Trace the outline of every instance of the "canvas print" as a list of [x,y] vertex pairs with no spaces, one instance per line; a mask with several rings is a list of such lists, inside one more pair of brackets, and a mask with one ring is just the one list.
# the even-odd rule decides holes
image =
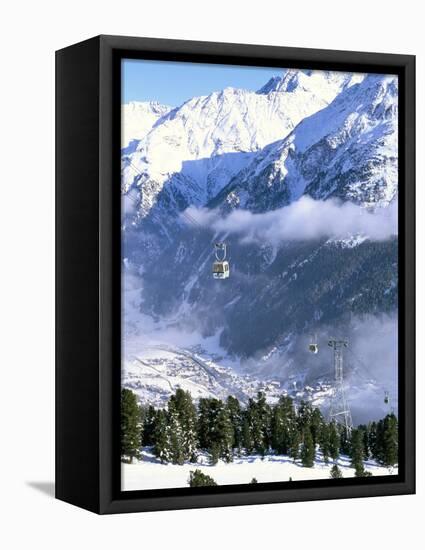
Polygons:
[[328,479],[396,475],[398,471],[398,77],[393,75],[126,59],[122,61],[121,139],[122,346],[121,355],[121,489],[125,491]]

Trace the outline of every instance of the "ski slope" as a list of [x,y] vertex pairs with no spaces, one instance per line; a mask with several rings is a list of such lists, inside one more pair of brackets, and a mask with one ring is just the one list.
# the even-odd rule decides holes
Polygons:
[[[127,491],[166,488],[175,488],[188,486],[189,472],[199,468],[204,474],[208,474],[220,485],[247,484],[255,477],[259,483],[288,481],[291,477],[293,481],[304,480],[329,479],[332,463],[325,464],[318,452],[314,468],[305,468],[298,462],[294,463],[288,456],[269,455],[262,460],[259,455],[253,455],[237,458],[231,463],[227,464],[220,460],[216,465],[209,465],[207,456],[200,456],[197,463],[187,463],[183,465],[161,464],[149,450],[143,450],[142,460],[132,464],[122,464],[122,490]],[[374,461],[365,461],[365,468],[375,476],[390,475],[397,475],[397,468],[388,468],[377,465]],[[338,465],[344,477],[354,477],[354,469],[350,467],[350,459],[342,456],[338,461]]]

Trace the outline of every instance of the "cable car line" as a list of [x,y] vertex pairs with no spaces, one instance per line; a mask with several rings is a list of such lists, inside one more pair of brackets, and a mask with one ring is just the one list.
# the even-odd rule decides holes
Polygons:
[[[182,215],[189,221],[194,225],[198,226],[198,227],[202,228],[203,226],[186,211],[182,211],[181,214]],[[125,159],[129,166],[141,176],[145,175],[133,164],[131,160],[128,157]],[[128,196],[127,193],[126,196]]]
[[[348,348],[348,350],[356,361],[356,365],[353,369],[353,373],[369,385],[369,389],[377,395],[383,395],[383,400],[385,405],[389,405],[398,401],[396,394],[391,395],[391,392],[386,389],[384,385],[378,382],[375,378],[371,378],[369,370],[364,362],[353,352],[351,348]],[[310,340],[308,348],[314,354],[316,352],[310,348],[313,346],[318,346],[316,336],[315,334]],[[316,380],[325,379],[331,376],[332,372],[325,372],[313,378],[312,380]],[[391,406],[391,410],[394,414],[394,406]]]
[[[230,277],[230,267],[229,262],[226,258],[227,252],[227,244],[224,242],[216,242],[214,245],[215,260],[212,267],[213,278],[222,280]],[[205,228],[191,215],[186,210],[179,213],[188,222],[200,230]],[[134,165],[127,156],[125,159],[127,166],[129,166],[137,173],[141,176],[144,174]],[[139,199],[134,199],[128,192],[124,195],[135,203],[133,204],[139,204]]]
[[[373,383],[377,386],[377,390],[372,388],[372,391],[378,393],[384,392],[384,396],[383,401],[387,406],[390,402],[390,392],[386,389],[384,385],[374,380]],[[369,375],[368,369],[363,361],[353,352],[351,348],[349,350],[354,358],[363,370],[365,374]],[[370,378],[360,374],[360,375],[365,381],[370,382]],[[397,402],[397,396],[393,395],[391,401]]]
[[127,162],[129,166],[133,168],[133,170],[137,172],[140,176],[142,176],[144,175],[132,162],[128,157],[125,157],[125,161]]

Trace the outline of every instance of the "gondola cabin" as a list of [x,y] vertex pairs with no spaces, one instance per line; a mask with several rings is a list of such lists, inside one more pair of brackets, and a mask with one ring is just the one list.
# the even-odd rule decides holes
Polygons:
[[224,279],[229,278],[230,274],[229,266],[229,262],[227,261],[215,261],[213,264],[213,278],[218,279]]
[[318,344],[314,343],[310,343],[309,346],[309,351],[314,354],[317,354],[318,352]]

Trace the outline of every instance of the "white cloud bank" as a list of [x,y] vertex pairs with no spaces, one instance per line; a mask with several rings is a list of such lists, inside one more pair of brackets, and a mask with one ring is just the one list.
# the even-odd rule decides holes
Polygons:
[[122,217],[133,215],[137,212],[137,206],[140,198],[138,192],[134,188],[127,193],[122,196]]
[[264,242],[276,245],[284,241],[310,240],[321,238],[330,238],[343,239],[357,234],[378,241],[385,240],[398,233],[397,225],[398,213],[397,202],[393,202],[387,208],[378,208],[373,212],[355,204],[334,199],[323,201],[304,196],[297,201],[282,208],[264,213],[256,214],[246,210],[235,210],[225,217],[221,217],[218,211],[201,208],[189,207],[186,212],[202,226],[209,227],[218,232],[239,235],[242,242]]

